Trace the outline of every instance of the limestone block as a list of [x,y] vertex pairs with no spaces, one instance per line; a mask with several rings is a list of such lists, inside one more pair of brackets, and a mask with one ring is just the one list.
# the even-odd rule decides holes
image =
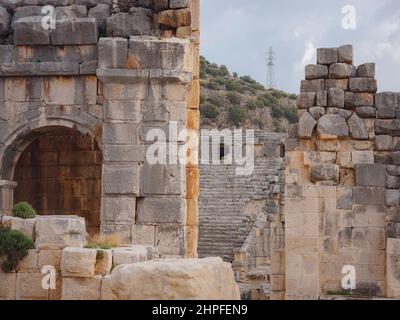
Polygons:
[[353,46],[351,45],[343,45],[345,46],[340,46],[338,49],[338,61],[341,63],[353,64]]
[[363,120],[357,116],[358,115],[354,113],[352,117],[349,119],[348,124],[350,132],[351,137],[355,139],[363,140],[367,140],[369,139],[369,135],[365,124]]
[[306,80],[326,79],[327,77],[328,79],[328,67],[323,65],[307,65],[305,68],[305,76]]
[[383,135],[400,136],[400,120],[396,119],[394,120],[376,120],[375,123],[375,131],[377,135]]
[[326,82],[326,88],[327,90],[331,88],[337,88],[341,89],[345,91],[348,90],[348,86],[349,80],[347,79],[327,79]]
[[79,65],[78,63],[66,62],[39,62],[41,63],[37,63],[37,75],[64,75],[62,76],[69,75],[78,75],[79,73]]
[[382,187],[386,187],[386,166],[378,164],[355,164],[356,181],[356,185],[359,186]]
[[375,63],[368,63],[358,66],[357,71],[357,77],[364,78],[374,78],[375,76]]
[[392,151],[393,149],[393,139],[391,136],[387,135],[378,135],[380,136],[376,136],[375,142],[377,150],[382,151]]
[[44,266],[52,266],[57,269],[55,270],[60,270],[61,264],[61,259],[62,251],[60,250],[40,250],[38,256],[38,266],[41,271]]
[[170,3],[170,8],[173,9],[177,9],[184,8],[188,7],[189,1],[190,0],[171,0]]
[[146,154],[144,145],[105,145],[103,151],[104,160],[107,162],[144,162]]
[[367,78],[353,78],[349,80],[349,88],[351,92],[358,93],[365,92],[372,93],[376,93],[377,91],[377,82],[375,79]]
[[87,17],[88,14],[87,7],[83,5],[74,5],[70,6],[56,7],[56,19],[58,20],[74,18],[80,18]]
[[37,273],[23,273],[21,272],[17,273],[16,286],[16,291],[17,295],[16,296],[17,300],[48,300],[49,291],[42,288],[42,281],[45,274]]
[[338,49],[336,48],[321,48],[317,49],[317,63],[323,65],[329,65],[335,63],[337,63],[339,60]]
[[316,97],[316,105],[322,107],[327,107],[328,105],[328,91],[324,90],[325,91],[321,91],[317,92]]
[[136,8],[135,12],[125,13],[118,13],[111,16],[106,19],[107,29],[107,37],[119,37],[128,38],[135,35],[150,35],[152,28],[152,20],[150,14],[151,11],[141,8]]
[[161,11],[158,16],[158,23],[161,25],[168,27],[177,28],[177,27],[190,26],[191,24],[191,17],[190,10],[185,8],[186,9],[170,10]]
[[147,246],[134,245],[134,246],[126,248],[116,248],[112,249],[113,257],[113,263],[116,267],[118,265],[138,263],[147,261],[149,257],[149,250]]
[[352,209],[353,203],[353,189],[351,188],[344,188],[340,187],[337,191],[337,209],[348,210],[348,209]]
[[400,190],[388,190],[390,189],[386,190],[386,205],[391,206],[398,206],[400,203]]
[[376,116],[376,112],[377,112],[375,107],[357,107],[356,110],[357,115],[362,118],[375,118]]
[[312,182],[330,181],[337,182],[339,179],[339,166],[333,165],[329,165],[325,164],[327,165],[312,165],[311,167],[310,174],[310,178]]
[[352,117],[353,113],[352,111],[343,109],[339,109],[337,114],[346,120],[348,120]]
[[138,59],[142,68],[147,69],[155,69],[172,70],[178,72],[193,72],[193,65],[190,60],[191,49],[190,48],[190,42],[187,40],[174,38],[164,39],[156,39],[137,36],[132,36],[129,41],[129,53],[128,55],[130,59]]
[[104,69],[110,68],[115,69],[122,69],[126,67],[127,60],[128,54],[128,40],[123,38],[100,38],[98,45],[98,60],[99,68]]
[[379,119],[394,119],[396,116],[395,110],[398,105],[397,102],[397,94],[392,92],[384,92],[376,94],[375,98],[375,102],[377,110],[377,115]]
[[387,176],[386,187],[389,189],[399,189],[400,187],[400,177],[392,176]]
[[107,235],[112,235],[112,237],[114,237],[118,240],[118,244],[122,246],[130,246],[132,243],[132,223],[120,224],[116,224],[115,222],[109,223],[105,221],[106,222],[102,222],[101,227],[101,232]]
[[299,122],[298,131],[298,136],[301,138],[312,138],[314,129],[317,125],[317,121],[307,112],[305,112],[300,118]]
[[91,278],[63,278],[62,289],[62,300],[100,300],[101,296],[101,288],[102,276],[98,276]]
[[10,26],[11,19],[11,15],[8,12],[4,7],[0,7],[0,35],[4,35],[8,34]]
[[96,261],[96,257],[97,249],[88,249],[67,247],[62,251],[61,266],[61,272],[63,277],[73,277],[86,278],[93,277],[95,268]]
[[126,121],[139,123],[141,119],[141,111],[142,103],[141,101],[121,100],[106,100],[103,106],[105,112],[105,116],[107,120],[122,120]]
[[156,240],[158,251],[161,256],[182,256],[185,254],[186,246],[186,235],[185,228],[181,226],[167,225],[159,225],[156,229]]
[[318,133],[321,139],[328,139],[328,140],[336,138],[343,138],[349,136],[349,129],[344,119],[338,115],[325,115],[319,119],[318,124]]
[[133,223],[135,222],[136,202],[136,198],[132,196],[102,196],[102,208],[101,221],[108,223],[119,223],[117,224]]
[[337,64],[332,64],[329,68],[329,77],[333,79],[344,79],[351,78],[356,76],[356,69],[353,65],[342,63],[335,63]]
[[51,43],[54,45],[76,45],[83,44],[81,45],[97,44],[98,37],[98,33],[97,20],[94,18],[76,18],[72,19],[63,19],[57,20],[56,25],[56,29],[50,31]]
[[167,197],[146,197],[142,199],[138,202],[137,222],[141,224],[164,224],[171,223],[179,225],[185,225],[186,221],[185,216],[185,205],[183,197],[173,197],[169,196]]
[[300,91],[301,93],[308,92],[317,92],[325,90],[325,81],[324,79],[320,79],[318,80],[302,80],[301,83],[301,87]]
[[[75,0],[75,2],[75,3],[79,5],[85,5],[89,8],[93,8],[94,7],[98,4],[105,4],[110,6],[114,3],[113,2],[112,0]],[[71,1],[69,2],[74,2],[74,1],[68,0]],[[63,1],[69,1],[67,0],[65,0]]]
[[63,249],[66,247],[84,247],[86,240],[85,220],[86,219],[74,216],[40,216],[36,218],[36,240],[35,244],[36,248],[41,250],[43,249],[54,250]]
[[185,168],[183,165],[162,165],[158,164],[154,165],[149,164],[146,162],[143,167],[141,174],[142,177],[144,177],[141,181],[143,194],[148,195],[181,195],[184,191],[186,175]]
[[352,159],[352,163],[355,165],[360,164],[373,164],[374,162],[374,155],[373,151],[352,151],[351,154]]
[[12,22],[11,27],[14,32],[14,45],[46,45],[50,44],[50,32],[42,27],[42,16],[36,16],[34,17],[28,17],[22,18]]
[[111,10],[109,5],[105,4],[99,4],[89,10],[88,17],[96,18],[99,29],[104,33],[106,30],[106,18],[110,16],[111,14]]
[[17,277],[17,273],[6,273],[0,272],[0,284],[1,282],[0,289],[0,300],[16,300],[16,286],[17,280],[16,282]]
[[38,251],[35,249],[31,249],[33,250],[28,250],[28,254],[27,255],[24,259],[20,261],[17,267],[17,271],[19,272],[26,273],[37,273],[39,272],[38,259]]
[[136,162],[131,164],[107,164],[103,165],[103,192],[106,194],[135,195],[139,195],[139,166]]
[[22,218],[13,217],[11,223],[11,227],[13,230],[17,230],[21,232],[31,239],[35,240],[35,228],[36,220],[34,219],[20,219]]
[[133,245],[148,246],[155,246],[155,226],[149,225],[151,226],[136,224],[135,223],[132,227],[132,241]]
[[366,107],[370,107],[374,106],[374,94],[370,93],[358,93],[346,92],[345,95],[345,107],[347,108]]
[[386,258],[387,274],[387,278],[388,294],[390,298],[399,298],[400,296],[400,239],[387,239],[387,251]]
[[325,115],[325,108],[323,107],[311,107],[313,108],[309,108],[309,112],[311,115],[315,120],[319,120],[321,117]]
[[154,7],[155,5],[155,11],[158,12],[162,10],[166,10],[169,9],[169,1],[167,0],[155,0]]
[[297,105],[299,109],[306,109],[315,106],[316,102],[316,93],[314,92],[304,92],[299,95],[297,101]]
[[110,273],[112,268],[113,258],[112,250],[109,250],[97,249],[96,259],[95,270],[95,274],[104,276]]
[[370,205],[381,205],[385,203],[385,188],[375,187],[355,187],[354,192],[354,200],[355,204]]
[[102,300],[151,300],[155,299],[168,300],[179,300],[183,299],[196,300],[236,300],[240,299],[240,295],[238,287],[234,280],[234,276],[230,264],[222,262],[222,258],[208,258],[199,260],[194,259],[178,260],[167,260],[151,261],[144,263],[117,267],[110,276],[108,276],[103,280],[102,295]]
[[103,123],[103,142],[106,144],[130,145],[138,145],[138,137],[139,125],[132,123]]
[[345,96],[344,92],[342,89],[336,88],[330,88],[328,91],[328,105],[329,107],[344,108]]

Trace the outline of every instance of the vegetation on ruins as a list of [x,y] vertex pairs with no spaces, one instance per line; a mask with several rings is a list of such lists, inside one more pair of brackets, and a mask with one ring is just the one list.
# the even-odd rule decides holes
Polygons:
[[28,237],[21,232],[7,227],[0,227],[0,255],[1,257],[5,256],[7,258],[2,263],[1,267],[4,272],[10,272],[16,268],[21,260],[27,256],[29,250],[34,248],[34,244],[33,240]]
[[289,124],[298,122],[296,103],[297,96],[273,89],[267,89],[249,76],[241,76],[237,73],[231,74],[226,66],[211,63],[201,56],[201,62],[200,71],[202,91],[200,100],[201,122],[202,127],[207,128],[215,128],[222,129],[231,127],[252,128],[280,132],[286,131]]
[[15,218],[16,217],[24,219],[30,219],[35,218],[36,214],[36,212],[30,204],[26,202],[21,202],[17,204],[13,207],[12,214]]

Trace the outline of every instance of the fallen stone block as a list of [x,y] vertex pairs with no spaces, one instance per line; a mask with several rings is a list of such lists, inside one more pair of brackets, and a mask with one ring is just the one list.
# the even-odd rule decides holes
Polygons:
[[97,250],[96,249],[92,249],[76,248],[68,247],[62,250],[61,267],[61,273],[63,277],[70,277],[89,278],[94,276],[95,267]]
[[223,262],[221,258],[209,258],[198,260],[162,260],[116,267],[112,274],[103,280],[102,295],[102,300],[183,300],[240,300],[240,293],[238,287],[235,281],[231,265]]
[[35,245],[37,249],[41,249],[54,250],[63,249],[66,247],[83,247],[86,242],[86,235],[85,220],[86,219],[74,216],[38,216],[36,219],[36,240]]

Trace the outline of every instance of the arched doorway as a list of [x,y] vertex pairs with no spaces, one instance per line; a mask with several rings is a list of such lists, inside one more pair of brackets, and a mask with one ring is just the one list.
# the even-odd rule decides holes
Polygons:
[[30,202],[40,215],[78,215],[86,219],[88,233],[99,233],[100,225],[101,195],[102,153],[97,141],[91,135],[82,133],[77,130],[59,126],[55,126],[41,129],[32,133],[29,139],[16,161],[13,180],[18,184],[14,191],[14,204],[23,201]]

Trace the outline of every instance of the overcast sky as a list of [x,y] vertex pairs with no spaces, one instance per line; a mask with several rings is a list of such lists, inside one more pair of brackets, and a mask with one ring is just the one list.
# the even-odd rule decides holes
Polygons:
[[[300,80],[304,78],[304,65],[315,62],[315,50],[319,47],[334,47],[344,44],[354,44],[356,65],[368,62],[377,62],[378,91],[400,91],[400,0],[355,0],[351,1],[329,0],[201,0],[201,29],[202,35],[201,54],[212,62],[227,65],[229,69],[243,75],[248,74],[265,85],[267,76],[266,57],[266,50],[272,45],[276,53],[276,64],[275,68],[277,87],[288,92],[298,93]],[[347,5],[352,5],[356,10],[356,29],[344,29],[341,22],[345,16],[342,12],[342,8]]]

